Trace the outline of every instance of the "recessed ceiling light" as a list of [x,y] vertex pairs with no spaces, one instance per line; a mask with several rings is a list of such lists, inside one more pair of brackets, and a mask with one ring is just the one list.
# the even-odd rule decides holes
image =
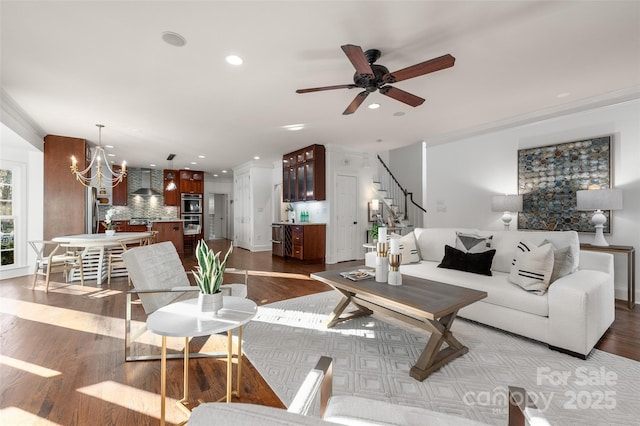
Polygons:
[[106,155],[110,157],[115,157],[115,154],[111,153],[110,153]]
[[380,143],[383,142],[383,139],[379,139],[381,138],[377,139],[376,138],[376,142]]
[[213,177],[218,177],[218,174],[213,174]]
[[397,117],[404,116],[405,114],[405,112],[401,112],[402,111],[398,112],[395,112],[393,115]]
[[286,125],[282,127],[290,131],[298,131],[304,129],[304,125],[302,124],[295,124],[291,125]]
[[199,155],[198,158],[204,159],[206,157],[203,155]]
[[156,167],[156,164],[149,164],[150,167]]
[[558,98],[562,98],[567,97],[571,94],[568,92],[564,92],[563,93],[559,93],[559,94],[555,96]]
[[189,164],[193,165],[197,165],[197,162],[192,162]]
[[238,56],[234,55],[231,55],[226,57],[226,60],[229,64],[234,65],[239,65],[243,64],[243,59]]
[[115,147],[112,145],[105,145],[105,148],[113,149]]
[[227,170],[222,170],[222,173],[227,173]]
[[260,156],[254,156],[253,159],[255,160],[259,160],[260,158]]
[[374,103],[373,103],[368,106],[369,109],[378,109],[380,106],[380,104]]
[[190,170],[190,167],[187,166],[183,167],[187,170]]
[[176,47],[181,47],[185,45],[186,45],[186,39],[181,35],[177,33],[169,31],[166,31],[162,33],[162,40],[166,42],[166,43]]

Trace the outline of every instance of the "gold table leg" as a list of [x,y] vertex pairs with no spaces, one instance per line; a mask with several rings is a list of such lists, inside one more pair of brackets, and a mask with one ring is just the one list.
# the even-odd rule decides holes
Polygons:
[[161,426],[165,426],[165,416],[166,394],[166,336],[162,336],[161,364],[161,418],[160,422]]

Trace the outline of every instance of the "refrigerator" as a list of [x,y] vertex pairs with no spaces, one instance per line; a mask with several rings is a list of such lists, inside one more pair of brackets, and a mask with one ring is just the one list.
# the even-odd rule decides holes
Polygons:
[[86,192],[85,221],[85,233],[89,234],[93,234],[97,233],[98,228],[99,216],[97,194],[97,188],[93,187],[88,187]]

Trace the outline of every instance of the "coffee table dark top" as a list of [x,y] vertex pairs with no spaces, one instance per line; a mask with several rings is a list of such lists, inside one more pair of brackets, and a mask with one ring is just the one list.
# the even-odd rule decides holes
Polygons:
[[346,291],[364,299],[370,299],[374,301],[384,301],[385,307],[419,317],[425,317],[431,319],[436,319],[457,311],[461,308],[487,297],[486,292],[456,286],[406,275],[402,275],[402,286],[393,286],[386,283],[377,283],[374,278],[358,281],[353,281],[341,276],[340,273],[345,271],[325,271],[309,275],[314,279],[325,283],[337,289]]

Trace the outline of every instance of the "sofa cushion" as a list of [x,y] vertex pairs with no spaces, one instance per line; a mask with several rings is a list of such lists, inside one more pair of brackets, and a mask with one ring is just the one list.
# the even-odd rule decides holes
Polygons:
[[491,249],[491,244],[492,236],[481,236],[477,234],[469,234],[461,232],[456,232],[456,241],[455,248],[462,251],[466,253],[479,253],[484,252]]
[[540,296],[524,291],[518,286],[509,282],[507,273],[492,270],[492,276],[480,275],[456,270],[437,268],[438,262],[430,262],[422,261],[418,264],[401,265],[400,269],[401,273],[425,279],[487,292],[489,296],[475,304],[488,303],[545,317],[549,315],[548,300],[548,294]]
[[496,254],[493,261],[492,270],[510,273],[512,261],[516,253],[516,248],[519,242],[525,240],[529,241],[538,246],[545,240],[549,241],[554,247],[561,248],[566,246],[570,246],[570,263],[565,266],[573,272],[577,270],[579,263],[579,257],[580,245],[577,232],[573,231],[492,231],[493,236],[492,243],[492,248],[496,249]]
[[468,253],[446,245],[445,248],[445,255],[438,267],[441,268],[453,269],[477,274],[488,275],[492,275],[491,270],[491,266],[495,250],[489,250],[477,253]]
[[411,232],[399,238],[400,240],[399,244],[400,244],[401,263],[404,264],[412,263],[416,263],[420,261],[420,257],[418,253],[416,242],[415,234]]
[[534,294],[542,295],[546,293],[549,285],[554,265],[554,256],[553,247],[550,243],[537,247],[535,244],[525,241],[519,243],[516,251],[516,255],[509,276],[509,281]]
[[453,228],[416,228],[414,232],[417,241],[418,251],[421,259],[436,262],[440,262],[444,255],[444,248],[446,244],[455,248],[456,233],[457,231],[469,234],[473,234],[479,232],[475,229]]

